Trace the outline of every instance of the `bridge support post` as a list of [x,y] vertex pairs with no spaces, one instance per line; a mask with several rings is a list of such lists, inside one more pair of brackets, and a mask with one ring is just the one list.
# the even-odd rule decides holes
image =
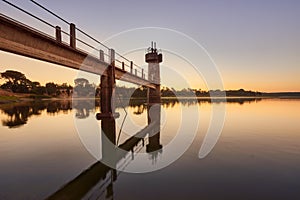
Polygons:
[[101,104],[100,109],[101,107],[101,113],[98,113],[96,117],[100,120],[101,119],[107,117],[114,117],[115,111],[114,99],[115,93],[115,83],[116,85],[115,78],[115,55],[114,57],[115,52],[112,48],[110,51],[110,59],[111,65],[107,66],[105,75],[101,75],[100,82],[100,100]]

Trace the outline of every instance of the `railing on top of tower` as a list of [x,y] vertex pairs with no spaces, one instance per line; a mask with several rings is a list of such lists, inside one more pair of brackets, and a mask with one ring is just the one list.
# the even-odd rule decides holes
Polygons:
[[156,42],[151,41],[153,42],[151,42],[151,47],[147,48],[145,52],[146,53],[157,53],[158,54],[162,52],[162,50],[161,49],[157,49],[156,46]]

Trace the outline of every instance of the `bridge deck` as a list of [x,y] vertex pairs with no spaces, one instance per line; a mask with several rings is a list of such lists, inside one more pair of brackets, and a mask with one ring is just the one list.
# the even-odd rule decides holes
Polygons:
[[[26,25],[9,18],[1,14],[0,17],[0,50],[9,52],[28,57],[60,65],[78,70],[82,70],[88,72],[100,75],[107,75],[105,71],[106,68],[109,64],[81,50],[72,47],[62,42],[58,42],[55,38],[38,31]],[[143,78],[130,73],[117,67],[115,69],[115,75],[116,79],[132,83],[139,85],[143,85],[151,88],[155,88],[155,84]]]

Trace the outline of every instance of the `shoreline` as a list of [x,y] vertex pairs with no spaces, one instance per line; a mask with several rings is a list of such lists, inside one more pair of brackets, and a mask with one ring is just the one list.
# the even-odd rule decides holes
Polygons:
[[[95,100],[96,98],[90,97],[84,98],[86,97],[56,97],[36,98],[30,97],[27,95],[22,96],[20,95],[11,96],[11,95],[7,96],[3,95],[1,96],[0,97],[0,104],[16,103],[20,102],[33,101],[48,101],[46,100],[53,101],[60,101],[85,100]],[[212,99],[300,99],[300,96],[290,95],[292,96],[273,96],[275,95],[266,96],[262,95],[264,96],[217,96],[199,97],[195,96],[193,97],[189,96],[185,97],[184,96],[172,97],[161,97],[161,99],[203,99],[207,100]],[[133,97],[132,100],[146,100],[146,98],[139,98]],[[97,97],[99,100],[101,98]]]

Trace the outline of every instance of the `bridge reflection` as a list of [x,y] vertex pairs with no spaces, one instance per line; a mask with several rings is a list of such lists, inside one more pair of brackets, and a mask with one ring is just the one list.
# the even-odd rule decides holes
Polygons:
[[[105,117],[101,119],[101,132],[102,156],[101,160],[96,162],[86,170],[49,197],[47,199],[98,199],[101,197],[109,198],[109,199],[113,198],[114,191],[113,188],[114,182],[118,179],[118,175],[122,172],[115,170],[125,166],[134,159],[134,154],[146,146],[146,152],[151,154],[154,159],[158,152],[162,152],[162,146],[160,143],[160,123],[161,105],[155,104],[148,104],[147,108],[148,116],[148,125],[144,128],[128,139],[121,144],[117,146],[116,135],[116,125],[115,118],[111,117]],[[126,159],[131,154],[129,161]]]

